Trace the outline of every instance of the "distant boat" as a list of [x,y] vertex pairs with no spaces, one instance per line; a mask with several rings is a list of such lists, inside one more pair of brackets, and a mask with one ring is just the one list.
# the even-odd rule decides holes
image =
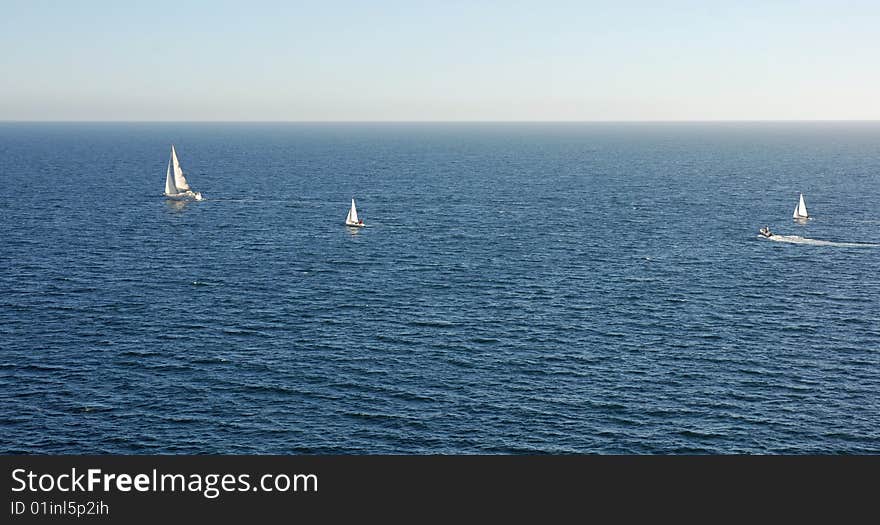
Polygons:
[[202,200],[202,193],[192,191],[188,183],[180,166],[174,146],[172,144],[171,153],[166,172],[165,190],[164,194],[167,198],[178,200],[189,199]]
[[795,209],[793,213],[793,219],[805,219],[809,218],[803,195],[801,192],[798,204]]
[[355,202],[352,197],[351,205],[350,209],[346,218],[345,225],[353,227],[364,227],[365,225],[363,222],[363,220],[358,218]]

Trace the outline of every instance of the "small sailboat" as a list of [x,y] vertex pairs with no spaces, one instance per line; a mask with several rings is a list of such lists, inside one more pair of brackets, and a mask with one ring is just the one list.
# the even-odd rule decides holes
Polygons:
[[800,195],[798,204],[795,209],[793,213],[793,219],[808,219],[809,217],[805,203],[804,198],[802,192]]
[[363,222],[363,220],[358,218],[355,201],[352,197],[351,205],[350,209],[346,218],[345,225],[353,227],[364,227],[365,225]]
[[178,200],[189,199],[202,200],[202,193],[192,191],[188,183],[180,166],[174,145],[171,145],[171,152],[166,172],[165,193],[166,198]]

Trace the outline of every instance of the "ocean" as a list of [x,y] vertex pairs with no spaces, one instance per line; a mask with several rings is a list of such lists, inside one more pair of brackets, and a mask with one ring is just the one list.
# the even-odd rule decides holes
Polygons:
[[[880,122],[771,122],[763,123],[241,123],[0,123],[0,453],[24,454],[877,454],[880,445]],[[199,202],[170,202],[162,196],[171,143],[192,186],[206,198]],[[342,224],[353,197],[367,227],[353,230]],[[801,191],[813,219],[800,224],[791,217]],[[757,236],[768,225],[782,243]]]

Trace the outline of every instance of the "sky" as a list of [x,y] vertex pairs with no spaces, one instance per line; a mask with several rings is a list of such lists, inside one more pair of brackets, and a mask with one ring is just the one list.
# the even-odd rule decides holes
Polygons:
[[0,0],[0,120],[99,121],[646,121],[713,120],[880,120],[880,1],[625,1],[432,1],[185,1],[113,2],[82,0],[74,2]]

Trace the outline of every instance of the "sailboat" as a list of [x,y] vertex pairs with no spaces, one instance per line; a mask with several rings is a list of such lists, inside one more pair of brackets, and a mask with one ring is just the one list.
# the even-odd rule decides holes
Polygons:
[[801,192],[798,204],[795,209],[793,213],[793,219],[805,219],[809,218],[803,195]]
[[171,152],[166,172],[165,190],[164,194],[167,198],[178,200],[189,199],[202,200],[202,193],[192,191],[188,183],[180,166],[174,145],[171,145]]
[[355,202],[352,197],[351,207],[346,218],[345,225],[353,227],[364,227],[365,225],[363,222],[363,220],[358,218]]

